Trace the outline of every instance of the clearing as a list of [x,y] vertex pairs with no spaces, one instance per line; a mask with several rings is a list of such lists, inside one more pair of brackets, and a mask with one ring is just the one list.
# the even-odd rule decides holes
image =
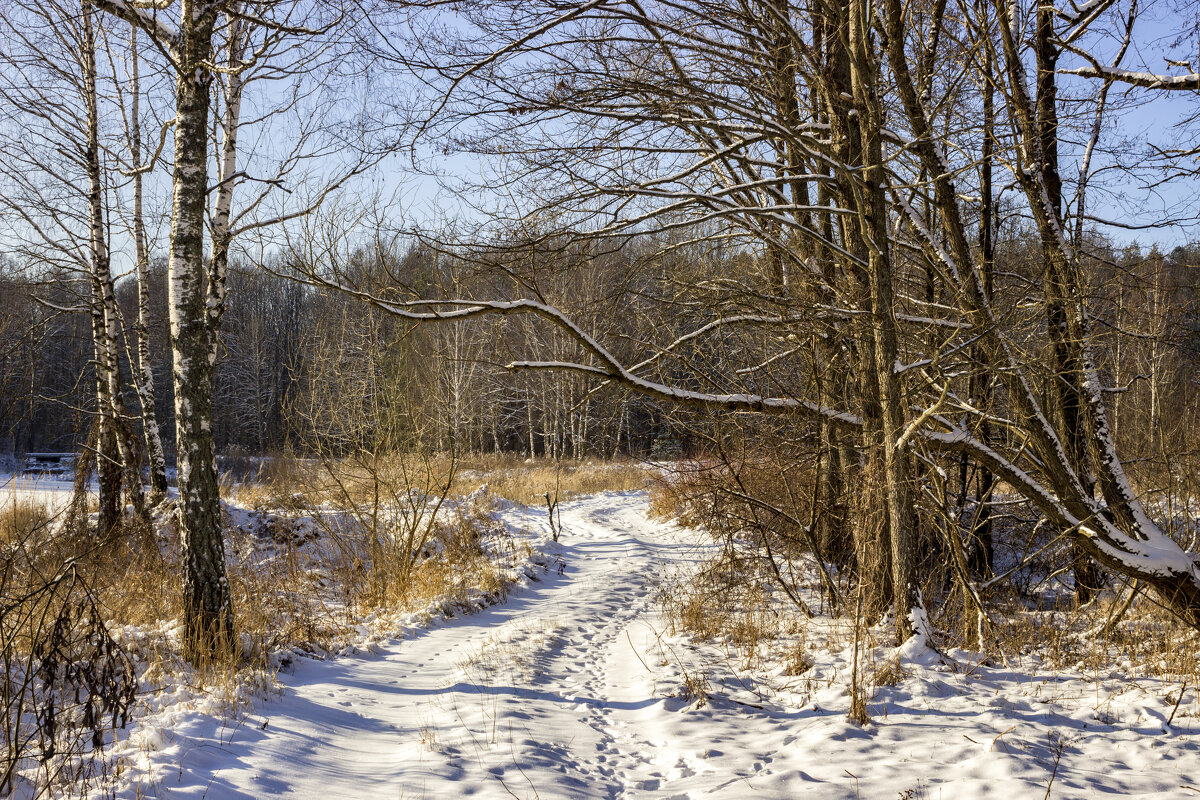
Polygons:
[[874,722],[861,728],[847,722],[849,653],[830,620],[811,622],[813,668],[799,677],[768,666],[749,671],[721,648],[670,635],[657,599],[664,580],[707,555],[696,534],[648,518],[645,494],[620,492],[563,504],[561,558],[504,603],[376,648],[375,652],[323,661],[298,658],[280,675],[283,691],[234,721],[186,712],[135,727],[124,752],[131,763],[118,796],[174,798],[620,798],[777,797],[916,798],[1153,796],[1200,797],[1196,695],[1151,678],[1054,672],[1032,662],[999,667],[974,664],[967,653],[916,652],[894,685],[877,686],[869,707]]

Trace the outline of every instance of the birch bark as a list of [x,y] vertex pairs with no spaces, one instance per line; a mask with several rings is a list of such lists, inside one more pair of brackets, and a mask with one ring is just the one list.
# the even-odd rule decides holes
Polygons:
[[216,331],[212,328],[209,304],[209,275],[204,256],[204,216],[208,191],[207,168],[208,119],[212,78],[210,69],[213,31],[217,12],[214,5],[197,0],[182,0],[177,46],[175,158],[172,181],[171,243],[168,270],[180,499],[179,527],[184,569],[185,643],[192,656],[224,652],[231,646],[234,631],[232,604],[226,572],[212,425],[212,385]]
[[137,359],[137,376],[135,380],[142,411],[143,429],[150,469],[151,503],[156,504],[167,496],[166,459],[157,415],[155,390],[149,339],[150,314],[149,253],[144,214],[144,180],[145,166],[142,161],[142,138],[140,112],[139,32],[136,26],[131,25],[130,40],[131,80],[130,92],[131,102],[128,138],[133,176],[132,223],[135,252],[135,270],[138,294],[138,311],[136,331]]
[[111,271],[105,216],[104,179],[100,158],[95,18],[92,5],[85,1],[82,6],[83,42],[83,83],[86,110],[85,165],[88,181],[88,203],[91,310],[98,414],[97,461],[100,489],[99,531],[103,536],[119,523],[123,506],[121,495],[123,471],[125,489],[136,513],[141,516],[145,511],[138,454],[130,441],[124,421],[124,408],[119,369],[119,344],[118,313]]
[[109,323],[104,295],[104,284],[109,271],[103,212],[103,187],[99,157],[95,35],[93,10],[86,1],[82,6],[83,44],[83,88],[86,111],[84,160],[88,183],[89,267],[90,300],[89,307],[93,340],[94,372],[96,399],[96,427],[95,448],[99,501],[98,533],[104,537],[118,525],[121,514],[121,471],[109,390],[112,351],[109,345]]

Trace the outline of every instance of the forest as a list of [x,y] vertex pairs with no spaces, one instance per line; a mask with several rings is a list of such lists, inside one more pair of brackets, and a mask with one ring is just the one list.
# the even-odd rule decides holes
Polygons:
[[1,797],[316,796],[356,796],[739,797],[745,784],[777,797],[1092,796],[1100,792],[1183,798],[1200,794],[1200,527],[1200,206],[1197,186],[1200,7],[1189,0],[736,0],[499,0],[8,0],[0,9],[0,651],[4,662]]

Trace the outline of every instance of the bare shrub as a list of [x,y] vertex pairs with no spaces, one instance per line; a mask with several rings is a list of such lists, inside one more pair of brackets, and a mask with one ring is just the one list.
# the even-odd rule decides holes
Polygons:
[[674,518],[682,524],[705,531],[728,546],[735,542],[753,542],[759,551],[757,555],[768,569],[768,579],[783,590],[788,599],[807,615],[810,611],[798,595],[797,561],[815,565],[821,574],[824,597],[836,609],[840,594],[810,524],[814,513],[812,474],[801,466],[802,461],[791,451],[760,454],[741,449],[736,462],[722,451],[720,457],[698,459],[681,463],[654,483],[651,498],[651,513],[656,516]]
[[4,555],[0,578],[0,653],[5,675],[0,687],[0,731],[4,744],[4,762],[0,782],[0,795],[7,795],[21,783],[28,783],[35,797],[91,776],[97,754],[107,741],[108,731],[124,727],[134,700],[137,683],[130,659],[110,633],[95,593],[84,574],[89,542],[79,531],[67,528],[43,507],[14,500],[0,515],[0,544]]

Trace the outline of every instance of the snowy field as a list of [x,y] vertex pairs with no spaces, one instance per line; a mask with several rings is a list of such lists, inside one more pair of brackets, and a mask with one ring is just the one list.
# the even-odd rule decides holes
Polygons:
[[[705,555],[694,534],[647,518],[643,494],[613,494],[563,504],[562,575],[555,564],[501,605],[374,646],[368,653],[322,661],[297,658],[279,675],[283,690],[232,721],[185,705],[148,716],[116,749],[126,765],[117,796],[172,798],[698,798],[993,798],[1200,797],[1200,747],[1196,691],[1120,674],[1072,674],[1042,670],[1034,663],[985,667],[963,652],[912,651],[898,684],[878,687],[869,706],[873,722],[861,728],[847,721],[850,652],[828,619],[809,632],[814,668],[801,676],[788,676],[779,664],[746,668],[719,648],[668,635],[655,598],[661,580]],[[708,686],[707,702],[688,691],[699,675]]]
[[35,474],[27,475],[0,473],[0,512],[10,507],[13,502],[31,503],[45,506],[54,511],[64,510],[71,502],[73,490],[73,478]]

